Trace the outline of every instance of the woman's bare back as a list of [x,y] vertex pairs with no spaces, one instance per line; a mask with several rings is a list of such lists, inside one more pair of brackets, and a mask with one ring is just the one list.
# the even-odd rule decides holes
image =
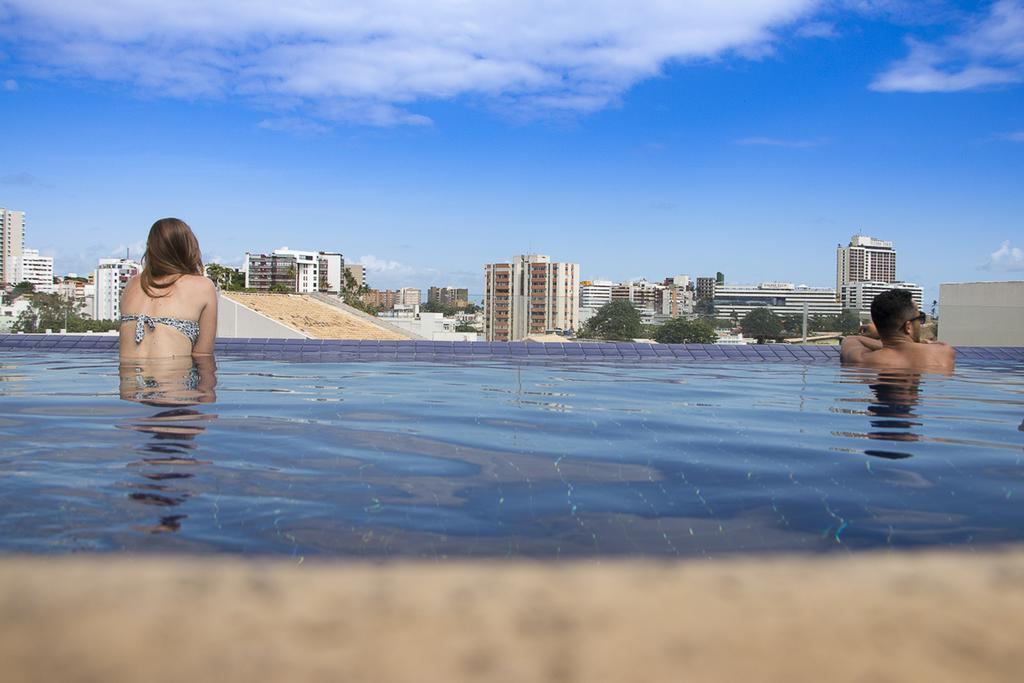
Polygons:
[[174,326],[143,320],[142,341],[136,341],[139,320],[123,321],[120,331],[120,354],[122,358],[151,358],[181,356],[212,353],[216,331],[217,299],[216,290],[211,280],[201,275],[169,276],[162,281],[174,281],[168,288],[159,291],[165,296],[151,297],[145,293],[137,276],[127,284],[121,300],[121,315],[142,316],[149,318],[164,318],[196,322],[200,329],[194,346],[190,337]]

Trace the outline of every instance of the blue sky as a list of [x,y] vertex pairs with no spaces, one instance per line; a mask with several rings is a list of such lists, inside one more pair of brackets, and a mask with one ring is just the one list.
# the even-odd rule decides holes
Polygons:
[[483,264],[528,252],[580,263],[584,277],[616,279],[724,272],[731,283],[783,280],[822,286],[834,285],[835,246],[859,231],[897,244],[899,278],[919,282],[934,299],[940,282],[1024,278],[1024,2],[737,0],[733,2],[408,2],[140,1],[0,0],[0,125],[5,133],[0,206],[27,211],[27,244],[55,257],[57,272],[88,272],[100,256],[139,251],[149,225],[160,216],[177,215],[194,226],[207,259],[238,265],[244,252],[280,248],[337,250],[367,266],[372,287],[459,285],[480,293]]

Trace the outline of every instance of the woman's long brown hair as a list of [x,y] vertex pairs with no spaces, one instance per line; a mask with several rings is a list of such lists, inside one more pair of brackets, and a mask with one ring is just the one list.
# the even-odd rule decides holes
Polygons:
[[191,229],[185,222],[175,218],[164,218],[156,221],[152,226],[147,241],[147,247],[143,258],[144,268],[140,277],[140,283],[143,290],[148,296],[155,298],[166,296],[166,292],[158,294],[154,291],[164,290],[174,284],[179,278],[175,278],[163,284],[158,284],[155,279],[172,275],[203,274],[203,266],[199,244]]

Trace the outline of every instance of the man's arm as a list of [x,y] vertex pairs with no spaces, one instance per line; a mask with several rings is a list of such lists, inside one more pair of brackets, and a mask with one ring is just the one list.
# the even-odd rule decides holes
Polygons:
[[840,360],[844,363],[856,363],[861,362],[864,354],[873,351],[883,348],[881,341],[863,336],[850,336],[844,338],[841,343]]

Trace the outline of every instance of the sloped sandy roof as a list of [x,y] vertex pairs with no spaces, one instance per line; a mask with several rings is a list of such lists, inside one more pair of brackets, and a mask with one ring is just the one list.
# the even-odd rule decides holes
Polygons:
[[391,340],[405,339],[409,337],[375,324],[371,321],[357,316],[304,295],[231,292],[222,292],[223,296],[248,308],[298,330],[314,339],[346,339]]

